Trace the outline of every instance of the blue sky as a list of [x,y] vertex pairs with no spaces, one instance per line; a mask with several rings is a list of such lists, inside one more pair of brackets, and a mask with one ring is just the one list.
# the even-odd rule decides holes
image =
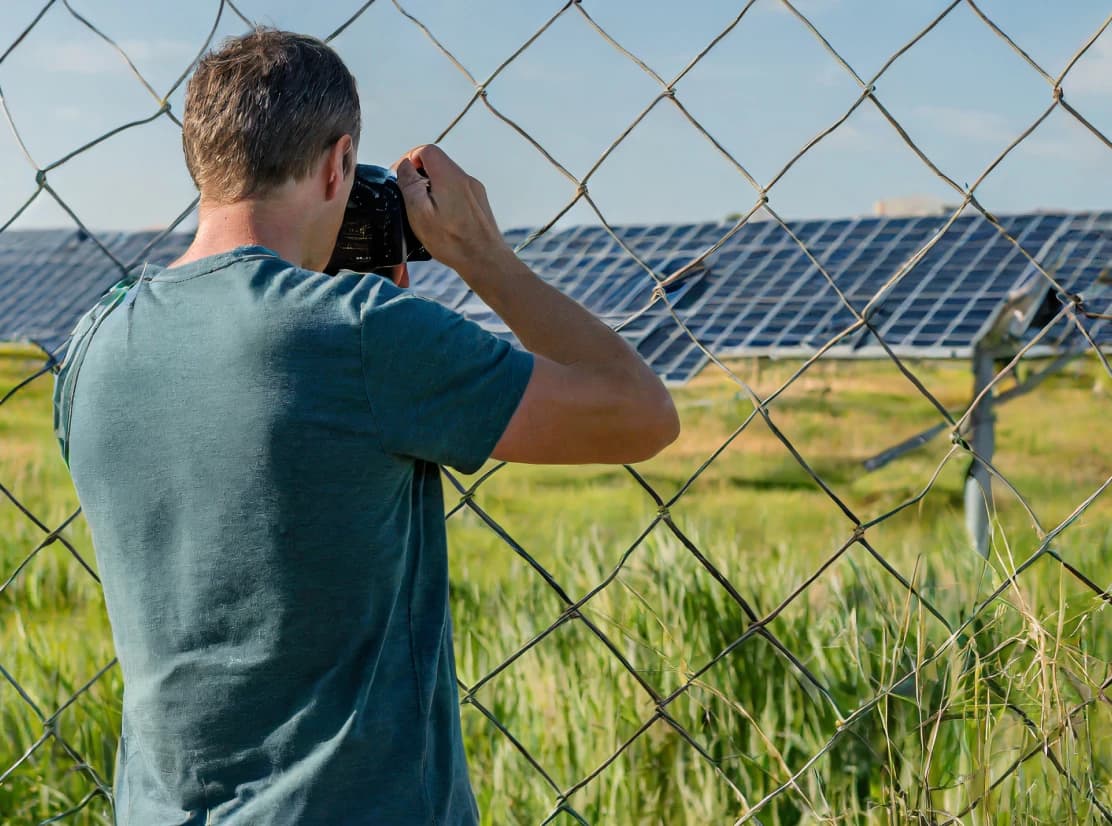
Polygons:
[[[678,99],[761,184],[767,183],[802,145],[845,113],[858,95],[858,86],[779,0],[758,0],[738,26],[676,86]],[[1051,103],[1051,87],[963,4],[877,80],[877,96],[925,153],[958,183],[968,183]],[[662,89],[658,83],[605,42],[572,8],[489,85],[489,101],[537,139],[571,173],[580,177]],[[159,105],[115,53],[56,2],[28,37],[0,65],[0,90],[35,161],[43,167],[113,127],[154,114]],[[387,164],[412,145],[433,140],[466,105],[474,87],[389,0],[378,0],[334,42],[360,83],[365,125],[359,160]],[[669,101],[661,101],[590,179],[589,191],[611,223],[713,220],[752,208],[758,194]],[[959,198],[924,166],[868,102],[808,154],[770,190],[770,204],[785,217],[867,215],[877,199],[920,195],[954,202]],[[179,133],[171,121],[163,118],[111,138],[50,173],[49,181],[91,228],[122,229],[165,226],[195,195],[181,158]],[[1112,209],[1112,152],[1062,111],[1057,111],[977,189],[981,202],[994,211]],[[502,227],[544,224],[568,203],[576,188],[515,132],[477,103],[443,141],[442,145],[486,184]],[[216,19],[218,0],[71,0],[72,7],[119,41],[161,97],[188,65]],[[669,81],[735,17],[744,3],[707,0],[686,3],[585,0],[582,7],[624,45]],[[558,0],[400,0],[481,80],[564,4]],[[868,78],[948,3],[937,0],[797,0],[803,10],[860,75]],[[1054,76],[1112,12],[1112,0],[982,0],[978,5]],[[1112,137],[1112,28],[1108,29],[1063,82],[1066,99]],[[238,0],[240,10],[260,22],[325,36],[362,4],[359,0]],[[34,170],[22,156],[6,124],[0,120],[0,225],[35,191]],[[5,0],[0,15],[0,54],[41,8],[45,0]],[[72,222],[48,197],[40,197],[14,226],[67,226]],[[560,225],[598,221],[582,202],[569,212]],[[225,11],[217,37],[242,31],[242,21]],[[181,113],[181,89],[169,101]]]

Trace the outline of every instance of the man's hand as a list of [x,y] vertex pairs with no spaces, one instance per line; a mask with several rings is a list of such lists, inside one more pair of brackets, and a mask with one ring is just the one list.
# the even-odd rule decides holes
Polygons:
[[408,152],[394,167],[405,202],[409,222],[418,238],[432,256],[463,275],[482,267],[508,251],[493,214],[483,184],[469,175],[436,145],[422,145]]

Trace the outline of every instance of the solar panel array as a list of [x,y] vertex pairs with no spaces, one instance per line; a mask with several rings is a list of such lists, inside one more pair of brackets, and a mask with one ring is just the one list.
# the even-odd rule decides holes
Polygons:
[[[772,221],[747,223],[687,276],[667,286],[668,306],[659,301],[623,328],[623,334],[668,382],[685,383],[708,361],[696,340],[717,356],[807,356],[856,322],[852,307],[860,313],[881,293],[868,315],[876,334],[864,328],[841,340],[831,351],[833,355],[867,357],[883,354],[877,334],[900,356],[966,358],[1009,294],[1033,278],[1046,280],[1016,246],[979,213],[957,218],[925,256],[885,293],[884,285],[946,225],[945,217],[900,217],[791,222],[787,226],[812,255],[814,262],[783,227]],[[561,289],[615,326],[646,307],[656,281],[680,270],[726,235],[727,225],[708,224],[617,227],[614,238],[602,227],[584,226],[541,237],[520,252],[523,259]],[[1112,262],[1112,212],[1076,214],[1028,214],[997,218],[1008,233],[1069,292],[1099,300]],[[484,322],[489,313],[447,269],[433,263],[413,269],[414,288]],[[1061,319],[1032,353],[1083,347],[1086,342],[1072,323]],[[1112,345],[1112,325],[1100,319],[1086,322],[1091,336],[1102,346]],[[623,247],[624,243],[655,272],[652,276]],[[521,242],[527,233],[509,233],[511,242]]]
[[[686,267],[725,236],[731,227],[720,223],[617,227],[583,226],[546,234],[521,248],[519,255],[547,280],[617,328],[666,381],[682,384],[696,374],[708,361],[700,344],[718,357],[808,355],[855,324],[855,311],[865,312],[874,331],[862,328],[840,339],[830,352],[840,357],[868,357],[882,354],[878,334],[898,356],[966,358],[1010,293],[1033,278],[1046,281],[1018,247],[979,213],[960,217],[947,228],[944,217],[880,217],[790,222],[789,231],[773,221],[748,222],[683,277],[666,284],[664,301],[652,299],[658,282]],[[121,276],[110,260],[83,232],[8,232],[0,234],[0,340],[32,340],[52,352],[58,350],[81,313]],[[997,218],[1008,234],[1068,292],[1083,295],[1091,306],[1103,307],[1112,263],[1112,212],[1073,214],[1027,214]],[[435,262],[411,265],[413,289],[459,311],[496,334],[512,339],[512,333],[453,272]],[[189,235],[170,235],[148,250],[158,235],[147,232],[107,234],[98,238],[122,264],[168,263],[188,245]],[[1080,349],[1086,342],[1073,323],[1061,318],[1034,353]],[[1086,319],[1089,335],[1103,347],[1112,346],[1112,325],[1105,319]],[[943,234],[907,273],[886,288],[890,280],[941,230]],[[508,242],[520,246],[530,235],[525,229],[506,233]]]

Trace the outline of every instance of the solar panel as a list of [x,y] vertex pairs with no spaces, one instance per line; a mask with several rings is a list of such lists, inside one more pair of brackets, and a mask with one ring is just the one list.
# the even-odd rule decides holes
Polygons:
[[[62,346],[79,317],[111,286],[123,277],[121,269],[82,231],[48,230],[0,232],[0,341],[32,341],[53,354]],[[125,266],[143,260],[163,265],[176,258],[188,245],[189,237],[183,234],[171,235],[155,248],[147,249],[158,236],[156,231],[128,233],[103,233],[96,237]]]
[[[967,357],[1015,289],[1046,280],[1016,244],[1051,274],[1066,292],[1080,293],[1098,309],[1109,304],[1108,268],[1112,265],[1112,211],[1075,214],[1026,214],[998,218],[1014,244],[980,214],[962,215],[948,226],[946,217],[885,217],[789,222],[787,229],[773,221],[751,221],[726,238],[732,226],[716,223],[617,227],[583,226],[548,233],[528,243],[529,229],[509,230],[504,237],[536,272],[618,330],[667,382],[683,383],[708,361],[700,345],[718,356],[807,356],[841,334],[832,351],[835,355],[864,357],[883,354],[877,335],[899,356]],[[57,350],[82,312],[120,277],[120,271],[83,232],[10,231],[0,234],[0,339],[35,341],[49,351]],[[413,290],[464,314],[500,337],[514,339],[505,324],[451,271],[434,261],[410,265]],[[98,239],[126,266],[146,259],[163,265],[181,253],[191,239],[185,234],[171,234],[150,249],[157,233],[107,233]],[[1037,353],[1075,349],[1088,344],[1074,324],[1058,321],[1041,341]],[[679,272],[720,240],[721,247],[653,299],[659,280]],[[1102,346],[1112,346],[1112,324],[1099,318],[1084,321],[1090,336]],[[1046,308],[1062,307],[1048,281]],[[863,327],[846,334],[865,311],[873,331]],[[1041,327],[1018,331],[1029,342]],[[930,242],[932,247],[909,267],[909,263]]]

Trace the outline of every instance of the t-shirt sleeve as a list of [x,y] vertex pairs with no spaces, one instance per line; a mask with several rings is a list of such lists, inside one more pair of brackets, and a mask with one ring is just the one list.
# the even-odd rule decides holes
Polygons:
[[517,408],[533,370],[533,356],[494,336],[462,316],[434,302],[409,293],[400,293],[364,310],[361,329],[363,374],[372,411],[386,451],[449,466],[468,474],[475,471],[487,460]]

